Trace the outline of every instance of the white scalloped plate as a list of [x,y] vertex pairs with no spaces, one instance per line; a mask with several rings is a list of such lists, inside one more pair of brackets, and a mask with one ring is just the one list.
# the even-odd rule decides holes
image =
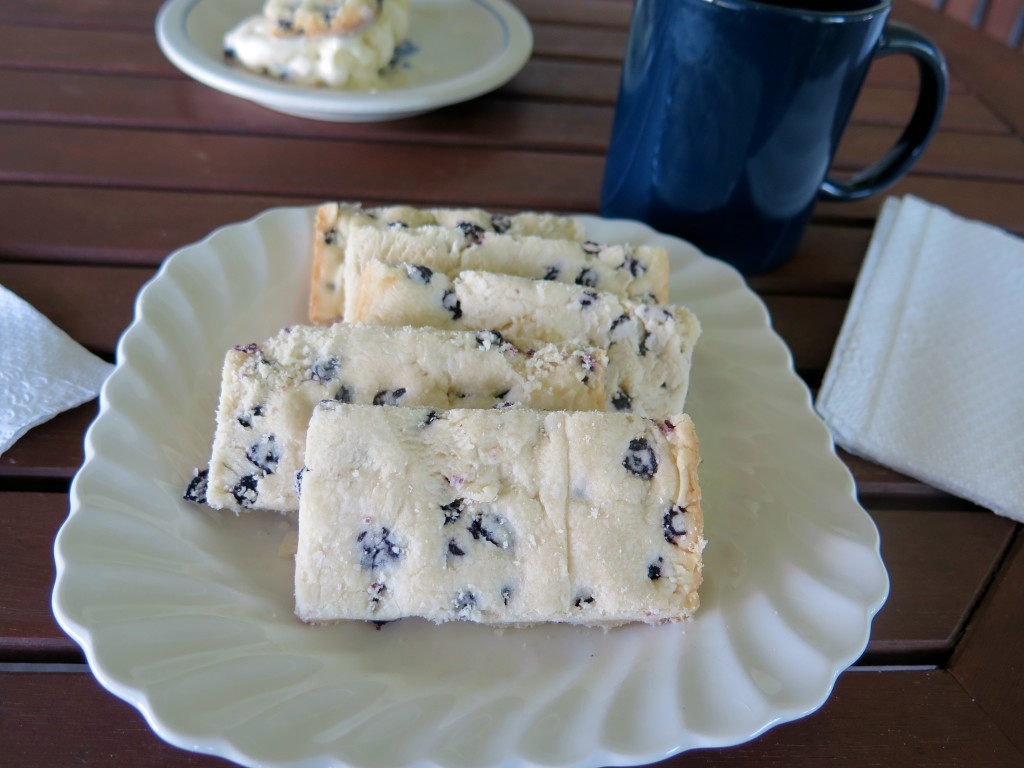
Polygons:
[[140,710],[161,738],[181,747],[260,766],[586,766],[648,763],[688,749],[732,745],[819,708],[840,672],[860,655],[889,586],[875,525],[854,499],[852,479],[840,460],[760,302],[734,270],[640,224],[583,217],[590,238],[664,245],[672,254],[672,300],[690,305],[703,322],[688,406],[701,436],[707,545],[702,606],[693,622],[666,626],[630,626],[606,632],[562,625],[498,631],[480,626],[403,621],[377,630],[360,622],[313,629],[293,618],[292,561],[277,551],[292,526],[277,516],[220,514],[181,499],[194,467],[205,464],[211,439],[222,355],[233,344],[263,339],[305,317],[313,208],[285,208],[227,227],[174,254],[138,297],[135,320],[118,345],[118,366],[102,390],[100,414],[86,436],[86,459],[71,488],[71,514],[57,537],[54,611],[62,627],[81,645],[99,682]]
[[412,0],[410,35],[398,65],[385,76],[381,88],[371,91],[320,88],[275,80],[227,63],[223,55],[223,37],[229,29],[247,17],[260,12],[260,0],[167,0],[158,14],[155,25],[158,44],[169,60],[187,75],[212,88],[285,114],[319,120],[341,122],[390,120],[408,117],[480,96],[505,84],[524,66],[532,51],[532,31],[522,12],[504,0]]

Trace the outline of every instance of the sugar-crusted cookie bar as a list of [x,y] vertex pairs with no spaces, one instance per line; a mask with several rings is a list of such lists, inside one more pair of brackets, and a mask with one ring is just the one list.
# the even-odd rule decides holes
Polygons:
[[591,625],[673,622],[690,616],[698,608],[704,540],[697,467],[700,453],[691,420],[684,414],[659,422],[628,414],[517,411],[488,411],[373,408],[325,402],[316,408],[308,434],[296,560],[296,613],[303,621],[319,623],[345,619],[384,621],[417,616],[436,622],[463,620],[499,625],[563,622]]
[[384,0],[266,0],[263,7],[263,15],[273,26],[276,34],[283,36],[336,34],[343,35],[349,34],[374,21],[379,16]]
[[205,499],[211,507],[235,510],[258,508],[285,512],[297,510],[307,427],[313,408],[321,400],[379,405],[481,408],[503,408],[521,405],[542,409],[598,409],[604,406],[605,351],[577,345],[541,344],[522,350],[491,331],[447,331],[423,328],[397,328],[339,323],[329,327],[295,326],[262,343],[235,348],[226,354]]
[[515,343],[532,340],[560,343],[576,341],[608,350],[607,388],[608,394],[607,410],[629,411],[658,418],[684,410],[693,351],[700,334],[700,322],[686,307],[648,304],[620,298],[614,294],[580,286],[479,271],[466,271],[453,278],[419,264],[390,264],[375,260],[366,263],[356,285],[349,314],[354,321],[398,326],[408,325],[458,329],[495,329]]
[[451,276],[465,270],[481,270],[566,283],[612,292],[626,297],[661,303],[667,302],[669,271],[667,253],[663,248],[641,246],[609,245],[525,236],[516,237],[494,233],[476,233],[438,226],[423,226],[412,232],[402,228],[353,225],[348,232],[344,269],[345,319],[349,319],[347,306],[354,302],[362,269],[367,262],[375,259],[391,263],[415,263]]
[[357,225],[396,227],[412,231],[427,226],[455,227],[464,235],[478,235],[489,232],[514,236],[532,236],[555,239],[583,240],[583,228],[574,218],[544,213],[524,212],[508,215],[489,212],[480,208],[422,209],[405,206],[368,208],[342,203],[327,203],[317,208],[314,238],[314,256],[310,300],[310,321],[317,324],[329,323],[343,318],[344,291],[344,264],[350,226]]

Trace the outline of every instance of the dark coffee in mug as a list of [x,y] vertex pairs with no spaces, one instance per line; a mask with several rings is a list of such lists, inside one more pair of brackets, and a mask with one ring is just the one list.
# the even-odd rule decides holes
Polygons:
[[[676,234],[751,275],[777,266],[793,253],[818,199],[854,200],[880,191],[904,174],[927,144],[940,118],[947,89],[946,65],[937,49],[916,31],[887,21],[890,2],[756,2],[752,0],[636,0],[602,189],[601,211],[604,216],[640,219],[665,232]],[[829,167],[873,58],[901,52],[916,58],[922,77],[914,114],[896,146],[875,165],[843,182],[828,177]]]

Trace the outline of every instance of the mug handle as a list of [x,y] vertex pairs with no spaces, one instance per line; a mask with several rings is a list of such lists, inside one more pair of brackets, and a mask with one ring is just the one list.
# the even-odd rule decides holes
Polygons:
[[896,181],[909,170],[931,139],[943,113],[948,91],[948,71],[944,57],[932,42],[912,28],[897,22],[890,22],[886,25],[875,52],[876,57],[905,53],[913,57],[917,63],[920,76],[918,99],[911,119],[897,142],[880,160],[843,182],[826,178],[818,191],[818,199],[828,201],[856,201],[875,194]]

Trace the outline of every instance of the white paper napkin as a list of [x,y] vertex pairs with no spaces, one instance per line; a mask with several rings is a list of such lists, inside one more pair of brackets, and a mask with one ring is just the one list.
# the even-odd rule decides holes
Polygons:
[[972,222],[911,196],[886,200],[816,404],[838,444],[850,452],[892,468],[1016,520],[1024,521],[1024,241],[986,224]]
[[28,430],[62,412],[95,398],[103,382],[114,367],[89,352],[18,296],[0,285],[0,454],[4,453]]

